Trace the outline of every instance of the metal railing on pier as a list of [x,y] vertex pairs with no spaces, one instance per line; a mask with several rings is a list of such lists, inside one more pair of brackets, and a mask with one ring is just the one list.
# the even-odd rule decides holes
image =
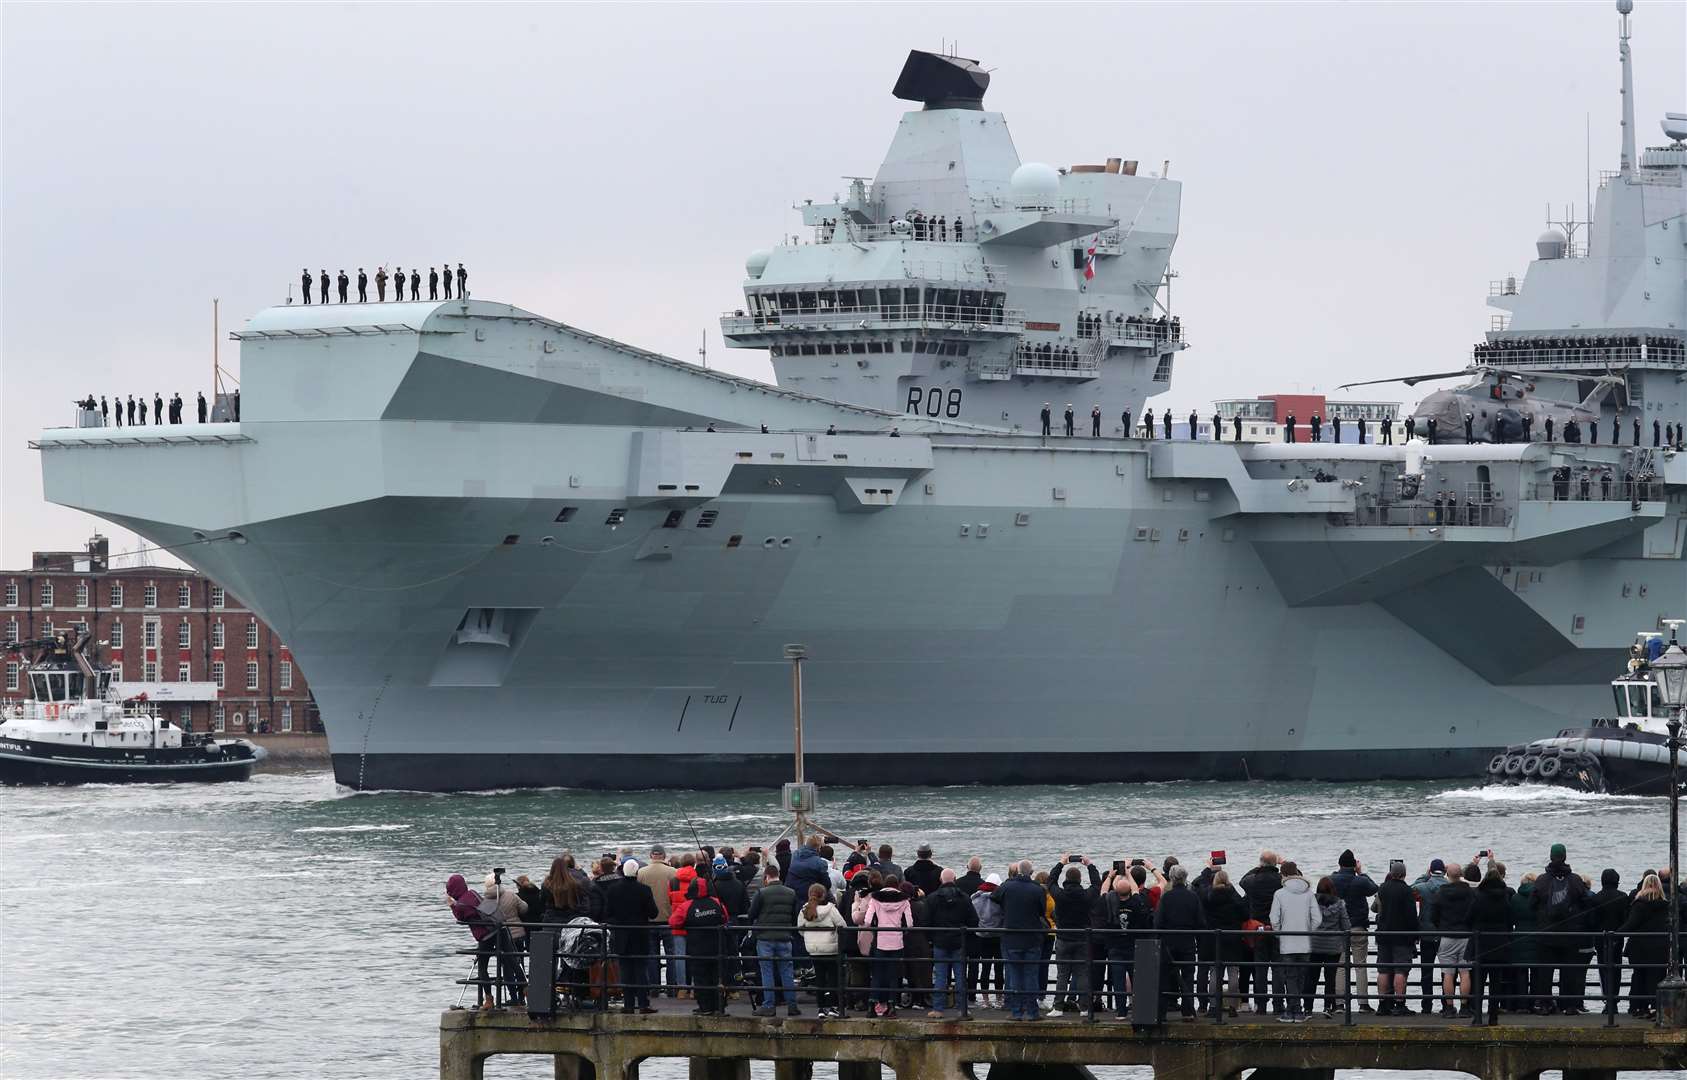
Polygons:
[[695,998],[697,1011],[723,1015],[733,1006],[769,1016],[780,1006],[795,1016],[805,1004],[833,1016],[885,1016],[905,1007],[961,1017],[1004,1008],[1016,1016],[1054,1011],[1091,1022],[1101,1013],[1134,1020],[1176,1012],[1218,1024],[1271,1013],[1281,1020],[1321,1018],[1350,1026],[1368,1017],[1432,1016],[1482,1026],[1509,1023],[1506,1017],[1599,1015],[1604,1026],[1616,1026],[1625,1003],[1630,1018],[1654,1019],[1668,948],[1668,931],[1421,928],[1390,932],[1351,927],[1285,935],[1260,924],[1238,929],[995,928],[843,925],[819,931],[828,951],[808,952],[799,926],[755,927],[738,918],[709,930],[687,930],[677,951],[667,928],[656,925],[607,925],[581,916],[565,923],[531,923],[498,927],[458,955],[473,957],[458,1002],[474,987],[479,1008],[523,1007],[533,1015],[619,1007],[628,1012],[657,1012],[651,1003],[662,996]]

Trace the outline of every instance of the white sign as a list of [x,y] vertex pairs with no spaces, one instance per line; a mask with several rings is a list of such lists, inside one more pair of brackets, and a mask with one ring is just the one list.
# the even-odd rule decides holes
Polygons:
[[218,697],[218,688],[214,682],[134,682],[126,681],[113,684],[120,699],[126,699],[144,696],[151,702],[164,702],[216,701]]

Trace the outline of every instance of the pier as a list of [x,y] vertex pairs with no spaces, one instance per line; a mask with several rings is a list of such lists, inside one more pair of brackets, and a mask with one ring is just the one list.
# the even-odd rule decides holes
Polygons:
[[1157,1080],[1235,1080],[1251,1069],[1252,1080],[1329,1080],[1336,1069],[1426,1069],[1456,1071],[1487,1080],[1533,1080],[1547,1070],[1562,1070],[1564,1080],[1613,1080],[1623,1070],[1687,1070],[1687,1031],[1632,1021],[1607,1027],[1600,1016],[1560,1017],[1509,1016],[1495,1026],[1467,1026],[1411,1017],[1347,1026],[1335,1020],[1288,1026],[1248,1018],[1223,1024],[1175,1021],[1152,1027],[1051,1017],[1030,1025],[981,1014],[969,1021],[916,1018],[827,1020],[811,1017],[767,1019],[744,1015],[696,1016],[687,1002],[664,1002],[655,1015],[587,1011],[537,1020],[521,1009],[448,1010],[440,1025],[440,1080],[481,1080],[488,1057],[513,1054],[552,1056],[557,1080],[639,1080],[640,1061],[650,1058],[688,1058],[692,1080],[748,1080],[751,1061],[773,1061],[777,1080],[810,1080],[816,1063],[835,1062],[842,1080],[920,1080],[1086,1080],[1088,1066],[1151,1066]]

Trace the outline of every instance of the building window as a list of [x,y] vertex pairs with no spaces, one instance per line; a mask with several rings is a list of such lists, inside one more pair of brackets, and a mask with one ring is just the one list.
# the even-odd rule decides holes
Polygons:
[[123,680],[123,665],[120,661],[111,665],[112,679],[112,683],[121,683]]
[[54,584],[50,581],[43,581],[41,588],[41,606],[45,608],[50,608],[54,606]]
[[8,620],[5,640],[9,642],[15,642],[19,640],[19,624],[16,619]]
[[258,627],[256,619],[249,621],[246,631],[246,649],[256,649],[258,646]]
[[192,728],[192,713],[191,706],[181,706],[178,712],[178,726],[185,732],[191,732]]
[[280,661],[279,670],[280,688],[284,690],[290,690],[293,686],[293,666],[290,660],[285,660]]
[[280,730],[285,733],[289,733],[293,731],[293,707],[291,702],[285,702],[281,704],[280,725]]
[[178,647],[185,650],[191,646],[191,624],[185,617],[180,623],[178,627]]
[[225,607],[226,596],[223,587],[214,584],[211,588],[211,602],[210,606],[216,609],[221,609]]
[[183,583],[178,585],[178,607],[185,609],[191,607],[191,589],[188,583]]
[[225,731],[225,708],[223,704],[219,702],[214,705],[212,717],[212,731],[219,733]]
[[157,608],[158,595],[156,584],[149,582],[144,586],[143,595],[143,606],[147,608]]
[[76,603],[76,607],[87,607],[89,603],[89,588],[86,582],[78,582],[75,589]]
[[6,675],[5,690],[14,692],[20,690],[20,667],[18,663],[9,662],[6,667]]
[[264,732],[264,723],[262,707],[254,705],[249,716],[248,721],[250,730],[257,732]]
[[45,621],[43,628],[42,636],[46,638],[50,638],[54,636],[55,632],[55,627],[50,618]]
[[120,620],[114,618],[112,624],[109,635],[109,644],[111,648],[118,649],[123,648],[123,625]]
[[20,598],[19,586],[15,580],[10,580],[6,583],[5,590],[5,605],[9,607],[15,607],[19,605],[19,596]]
[[211,668],[211,678],[219,690],[225,689],[225,666],[223,661],[212,661]]
[[259,686],[259,665],[256,661],[251,661],[246,664],[246,688],[249,690],[257,690]]
[[143,661],[142,681],[151,683],[159,681],[158,677],[159,673],[158,668],[158,664],[154,661]]
[[177,682],[186,682],[191,681],[190,668],[190,662],[186,661],[178,661]]
[[143,639],[142,648],[147,649],[156,649],[159,644],[159,621],[155,618],[149,618],[143,621]]
[[109,606],[113,608],[121,608],[123,605],[123,584],[115,581],[110,583],[108,594]]
[[214,649],[222,649],[225,645],[225,630],[224,625],[220,620],[212,625],[211,630],[212,641],[211,644]]

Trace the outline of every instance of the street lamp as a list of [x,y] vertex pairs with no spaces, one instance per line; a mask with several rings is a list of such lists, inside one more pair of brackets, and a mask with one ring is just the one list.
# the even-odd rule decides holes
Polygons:
[[812,795],[804,780],[802,664],[809,654],[804,644],[786,644],[783,651],[785,658],[791,661],[794,727],[794,784],[787,786],[785,798],[788,806],[795,814],[795,826],[797,845],[802,846],[807,811],[812,809]]
[[1649,666],[1668,716],[1666,723],[1668,733],[1670,829],[1669,955],[1666,977],[1658,987],[1658,1015],[1661,1024],[1673,1027],[1687,1027],[1687,985],[1682,976],[1679,940],[1680,931],[1679,796],[1678,756],[1682,748],[1681,733],[1683,712],[1687,710],[1687,653],[1677,641],[1677,630],[1683,620],[1667,620],[1671,633],[1670,646]]

